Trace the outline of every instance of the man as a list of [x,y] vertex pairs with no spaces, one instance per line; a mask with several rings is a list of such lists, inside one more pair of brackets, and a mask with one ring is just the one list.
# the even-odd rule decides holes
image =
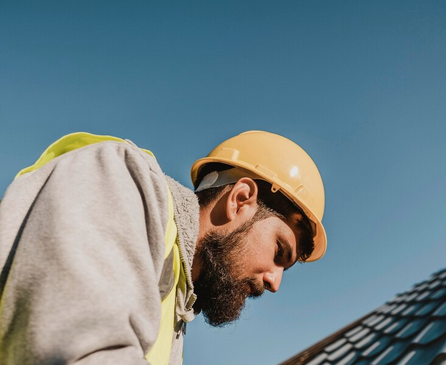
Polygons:
[[163,174],[152,153],[138,148],[133,143],[114,137],[77,133],[64,137],[49,147],[34,165],[21,171],[8,189],[0,206],[0,364],[181,364],[184,326],[201,310],[210,325],[220,326],[237,319],[247,297],[258,297],[266,290],[277,291],[284,271],[298,261],[315,261],[324,255],[326,247],[326,236],[321,222],[324,206],[324,191],[321,178],[313,161],[301,148],[286,138],[268,132],[250,131],[225,141],[192,166],[192,180],[196,190],[195,194]]

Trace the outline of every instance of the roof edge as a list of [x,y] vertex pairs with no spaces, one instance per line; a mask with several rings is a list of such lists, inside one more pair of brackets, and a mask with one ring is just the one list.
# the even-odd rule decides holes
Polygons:
[[332,343],[335,339],[341,335],[359,324],[367,318],[376,313],[376,309],[367,314],[332,334],[323,339],[312,346],[309,347],[299,353],[277,365],[303,365],[306,361],[310,360],[313,356],[317,354],[330,343]]

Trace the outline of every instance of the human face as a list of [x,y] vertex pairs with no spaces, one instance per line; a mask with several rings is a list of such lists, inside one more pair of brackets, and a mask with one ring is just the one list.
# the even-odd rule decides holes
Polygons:
[[206,235],[200,242],[198,253],[202,268],[199,278],[195,281],[195,292],[198,297],[194,306],[195,310],[202,310],[207,322],[214,326],[222,326],[235,320],[239,317],[247,297],[258,297],[262,295],[265,289],[272,291],[278,291],[283,272],[296,261],[296,239],[290,226],[264,208],[259,208],[258,214],[231,232],[222,232],[215,230]]
[[[293,265],[296,261],[298,256],[297,249],[297,233],[295,228],[285,221],[275,216],[271,216],[263,220],[257,221],[247,235],[242,255],[233,259],[238,261],[237,266],[240,268],[238,273],[239,277],[249,277],[257,283],[262,284],[264,288],[272,292],[276,292],[279,288],[282,280],[283,272]],[[250,293],[252,292],[252,288],[250,288]]]

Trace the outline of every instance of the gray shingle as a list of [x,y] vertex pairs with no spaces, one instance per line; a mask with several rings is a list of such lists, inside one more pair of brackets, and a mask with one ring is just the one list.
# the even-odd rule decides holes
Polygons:
[[364,348],[365,347],[374,341],[378,336],[378,334],[374,333],[372,333],[365,338],[356,344],[355,343],[355,348],[360,349]]
[[409,318],[401,318],[397,320],[397,321],[384,331],[384,333],[389,334],[393,334],[400,330],[409,322]]
[[355,335],[362,330],[363,330],[363,327],[361,326],[357,326],[359,327],[356,327],[350,331],[349,331],[344,335],[348,338],[349,338]]
[[337,341],[331,344],[325,348],[325,352],[330,353],[337,349],[341,346],[347,342],[348,341],[344,338],[342,338]]
[[429,288],[432,289],[433,289],[441,285],[441,280],[437,280],[439,279],[436,280],[429,285]]
[[389,346],[392,339],[393,338],[386,336],[384,336],[378,339],[370,348],[366,349],[363,353],[364,356],[370,358],[375,358],[379,355]]
[[327,358],[327,354],[323,353],[316,357],[311,361],[306,364],[309,365],[318,365],[322,364],[323,361]]
[[352,365],[357,358],[358,356],[359,355],[355,352],[350,352],[349,354],[335,364],[338,365]]
[[383,321],[376,325],[374,329],[379,331],[385,328],[391,323],[393,322],[394,318],[390,317],[388,317]]
[[425,291],[423,292],[422,292],[417,296],[416,300],[419,302],[424,301],[426,298],[430,296],[431,292],[429,291]]
[[[354,336],[353,336],[348,340],[353,343],[354,343],[360,340],[361,339],[369,333],[370,333],[370,329],[368,328],[364,328],[363,330],[358,333]],[[361,326],[360,328],[362,328]]]
[[404,310],[407,306],[407,303],[404,303],[400,305],[391,312],[392,315],[395,315],[399,313]]
[[370,333],[370,328],[364,328],[363,330],[351,338],[350,339],[349,341],[353,343],[357,342],[358,341],[368,334]]
[[350,350],[351,350],[353,346],[350,344],[346,344],[340,348],[328,357],[327,360],[332,362],[340,359]]
[[402,316],[408,316],[412,314],[418,310],[418,309],[422,307],[422,303],[418,303],[410,306],[402,313]]

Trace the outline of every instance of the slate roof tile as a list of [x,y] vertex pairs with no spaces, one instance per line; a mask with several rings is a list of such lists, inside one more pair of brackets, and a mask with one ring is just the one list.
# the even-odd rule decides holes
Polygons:
[[384,332],[384,333],[389,334],[393,334],[400,330],[409,322],[409,318],[400,318],[399,320],[387,328]]
[[417,333],[423,328],[425,323],[426,323],[426,319],[415,319],[407,324],[402,330],[395,335],[395,338],[406,339]]
[[406,297],[405,300],[406,302],[410,302],[418,296],[418,293],[412,293]]
[[335,364],[337,365],[351,365],[355,362],[359,355],[357,352],[350,352],[349,354],[342,359]]
[[416,355],[416,351],[412,351],[408,353],[407,353],[401,361],[396,364],[398,365],[407,365],[410,360]]
[[425,316],[429,314],[435,310],[439,305],[440,304],[438,301],[436,301],[428,303],[425,305],[414,314],[417,316]]
[[390,312],[398,306],[395,304],[392,305],[386,304],[378,308],[376,312],[381,314],[386,314]]
[[353,343],[357,342],[369,333],[370,333],[370,329],[368,328],[363,328],[360,332],[351,337],[350,337],[349,341]]
[[333,361],[341,359],[350,349],[352,349],[353,346],[350,344],[346,344],[340,348],[328,357],[327,360],[333,362]]
[[379,365],[386,365],[390,364],[394,361],[401,356],[401,354],[405,351],[408,346],[409,345],[405,342],[397,342],[388,348],[388,351],[383,352],[379,360]]
[[385,328],[391,323],[395,320],[394,319],[393,317],[388,317],[378,324],[374,326],[374,329],[377,330],[381,330]]
[[446,319],[438,319],[440,320],[435,320],[428,325],[422,333],[420,333],[420,338],[418,339],[418,343],[421,344],[428,344],[436,340],[440,337],[446,335]]
[[407,303],[405,303],[398,306],[398,307],[394,309],[391,313],[393,315],[397,314],[404,310],[407,306]]
[[332,344],[326,347],[325,350],[327,353],[331,353],[333,351],[337,349],[341,346],[347,342],[348,341],[344,338],[342,338]]
[[378,340],[374,343],[367,349],[363,352],[363,355],[369,358],[373,358],[380,354],[387,348],[391,341],[391,337],[385,336],[383,336]]
[[402,302],[404,299],[405,298],[404,293],[399,293],[397,296],[390,301],[388,302],[393,304]]
[[408,316],[415,312],[416,311],[420,308],[422,307],[422,303],[418,303],[413,305],[412,305],[405,310],[402,314],[402,316]]
[[444,287],[443,287],[439,289],[432,295],[432,297],[430,298],[435,299],[440,299],[445,297],[446,295],[446,288]]
[[419,302],[420,302],[427,298],[431,293],[430,291],[426,291],[424,292],[423,292],[417,296],[416,300]]
[[327,358],[327,354],[323,353],[316,357],[311,361],[306,364],[309,365],[318,365],[322,364],[323,361]]
[[391,334],[395,332],[402,327],[401,322],[394,322],[394,323],[385,329],[384,333],[389,334]]
[[283,363],[280,365],[446,365],[446,269],[433,274],[428,280],[416,284],[409,290],[401,293],[374,311]]
[[355,335],[359,332],[363,330],[363,327],[362,326],[358,326],[353,329],[354,330],[348,331],[345,335],[345,337],[349,338]]
[[413,351],[414,355],[409,359],[405,365],[433,365],[446,339],[443,339],[443,341],[440,341],[429,347],[412,347],[411,352]]
[[438,308],[437,309],[434,314],[436,316],[446,316],[446,302],[444,303]]
[[363,319],[363,324],[366,325],[373,325],[375,323],[379,322],[380,319],[384,318],[383,316],[373,315],[371,316],[370,316],[364,320]]
[[379,356],[375,358],[371,364],[374,365],[383,365],[388,363],[386,360],[387,355],[392,351],[393,347],[391,346],[392,347],[387,347]]
[[418,286],[416,286],[416,291],[421,292],[425,290],[429,287],[429,283],[425,283],[427,282],[423,283],[422,283]]
[[432,289],[437,287],[441,285],[441,281],[437,279],[438,280],[436,280],[429,285],[429,288]]
[[356,345],[355,343],[355,348],[360,349],[364,348],[365,347],[371,343],[374,339],[378,337],[379,336],[375,333],[372,333],[358,343]]

